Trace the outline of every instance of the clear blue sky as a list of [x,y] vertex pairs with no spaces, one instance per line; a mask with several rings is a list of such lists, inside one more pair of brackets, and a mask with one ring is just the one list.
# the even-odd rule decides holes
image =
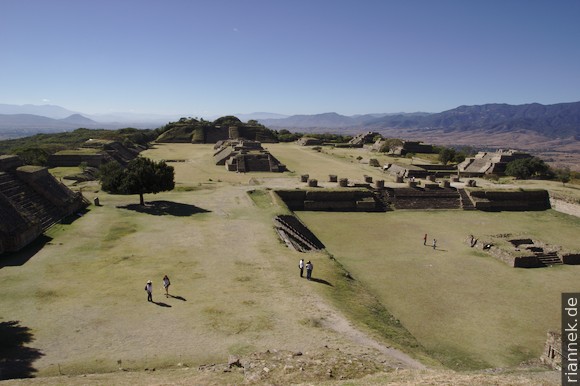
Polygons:
[[389,112],[438,112],[459,106],[492,103],[521,104],[535,102],[546,104],[580,101],[580,0],[490,0],[351,0],[0,0],[0,104],[52,104],[87,113],[104,113],[118,111],[203,116],[258,112],[272,112],[291,115],[335,112],[346,115]]

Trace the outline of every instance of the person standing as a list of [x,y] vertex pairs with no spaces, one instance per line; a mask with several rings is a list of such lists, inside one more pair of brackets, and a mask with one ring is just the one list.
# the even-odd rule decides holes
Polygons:
[[300,277],[303,277],[304,265],[304,259],[300,259],[299,263]]
[[433,249],[435,250],[436,249],[436,245],[437,241],[436,239],[433,239]]
[[307,280],[311,280],[312,273],[313,269],[313,265],[310,260],[306,264]]
[[427,240],[427,236],[429,235],[425,234],[424,237],[424,245],[426,245]]
[[166,294],[166,297],[169,297],[168,289],[170,285],[171,284],[169,279],[167,275],[164,275],[163,280],[163,286],[165,290]]
[[150,280],[148,280],[145,287],[145,291],[147,292],[147,300],[150,302],[152,302],[152,281]]

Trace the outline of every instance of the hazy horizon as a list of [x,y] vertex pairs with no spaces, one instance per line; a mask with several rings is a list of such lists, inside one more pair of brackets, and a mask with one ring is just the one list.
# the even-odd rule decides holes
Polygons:
[[344,2],[299,0],[291,3],[254,0],[240,2],[231,0],[186,2],[178,0],[163,2],[137,0],[86,2],[73,1],[5,0],[0,3],[0,39],[4,54],[0,78],[0,103],[20,105],[55,105],[87,114],[125,113],[198,116],[202,117],[267,112],[288,115],[334,112],[347,116],[376,113],[442,112],[463,105],[540,103],[544,105],[580,101],[580,78],[577,73],[580,51],[574,49],[580,42],[580,2],[569,0],[552,3],[543,1],[509,2],[464,2],[455,0],[429,1],[382,1]]

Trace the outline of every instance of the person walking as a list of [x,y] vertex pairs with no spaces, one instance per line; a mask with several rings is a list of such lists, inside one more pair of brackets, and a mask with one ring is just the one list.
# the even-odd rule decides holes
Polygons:
[[304,259],[300,259],[299,263],[300,277],[303,277],[304,265]]
[[152,302],[152,281],[150,280],[148,280],[145,287],[145,291],[147,292],[147,300],[150,302]]
[[426,245],[427,240],[427,236],[429,235],[425,234],[424,237],[424,245]]
[[167,275],[164,275],[163,280],[163,286],[165,290],[165,293],[166,297],[169,297],[168,289],[170,285],[171,284],[169,279]]
[[434,251],[436,249],[436,245],[437,241],[436,239],[433,239],[433,246],[432,244]]
[[306,264],[307,280],[311,280],[312,273],[313,269],[313,265],[310,260]]

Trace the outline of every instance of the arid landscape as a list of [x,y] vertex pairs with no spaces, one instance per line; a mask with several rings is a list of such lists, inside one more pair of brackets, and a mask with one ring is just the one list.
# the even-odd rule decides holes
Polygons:
[[[359,385],[437,383],[474,384],[559,384],[559,373],[539,364],[547,329],[559,329],[559,292],[576,290],[577,265],[537,269],[515,269],[485,253],[472,251],[464,240],[471,232],[482,237],[498,233],[528,234],[573,250],[580,250],[576,234],[580,219],[551,210],[540,212],[395,211],[384,213],[297,212],[327,247],[324,251],[305,254],[288,249],[273,230],[272,218],[288,211],[272,190],[304,187],[299,175],[308,173],[329,188],[328,175],[334,173],[356,182],[366,174],[393,184],[380,169],[369,166],[364,150],[323,148],[321,152],[294,144],[269,144],[265,146],[290,169],[284,173],[234,173],[212,163],[212,145],[157,144],[141,154],[155,160],[167,160],[175,169],[175,190],[145,197],[146,207],[138,206],[138,196],[108,195],[93,181],[70,186],[92,202],[98,196],[101,206],[92,206],[75,220],[53,226],[39,242],[2,260],[0,271],[2,322],[15,321],[32,335],[26,347],[36,353],[30,363],[30,379],[6,381],[2,384],[278,384],[355,384]],[[297,265],[300,257],[314,262],[314,281],[299,278]],[[577,188],[547,181],[543,186],[577,198]],[[438,250],[422,245],[423,232],[439,239]],[[170,297],[164,295],[160,280],[166,274],[171,278]],[[145,281],[153,280],[153,303],[146,302]],[[59,178],[71,170],[58,168],[50,170]]]

